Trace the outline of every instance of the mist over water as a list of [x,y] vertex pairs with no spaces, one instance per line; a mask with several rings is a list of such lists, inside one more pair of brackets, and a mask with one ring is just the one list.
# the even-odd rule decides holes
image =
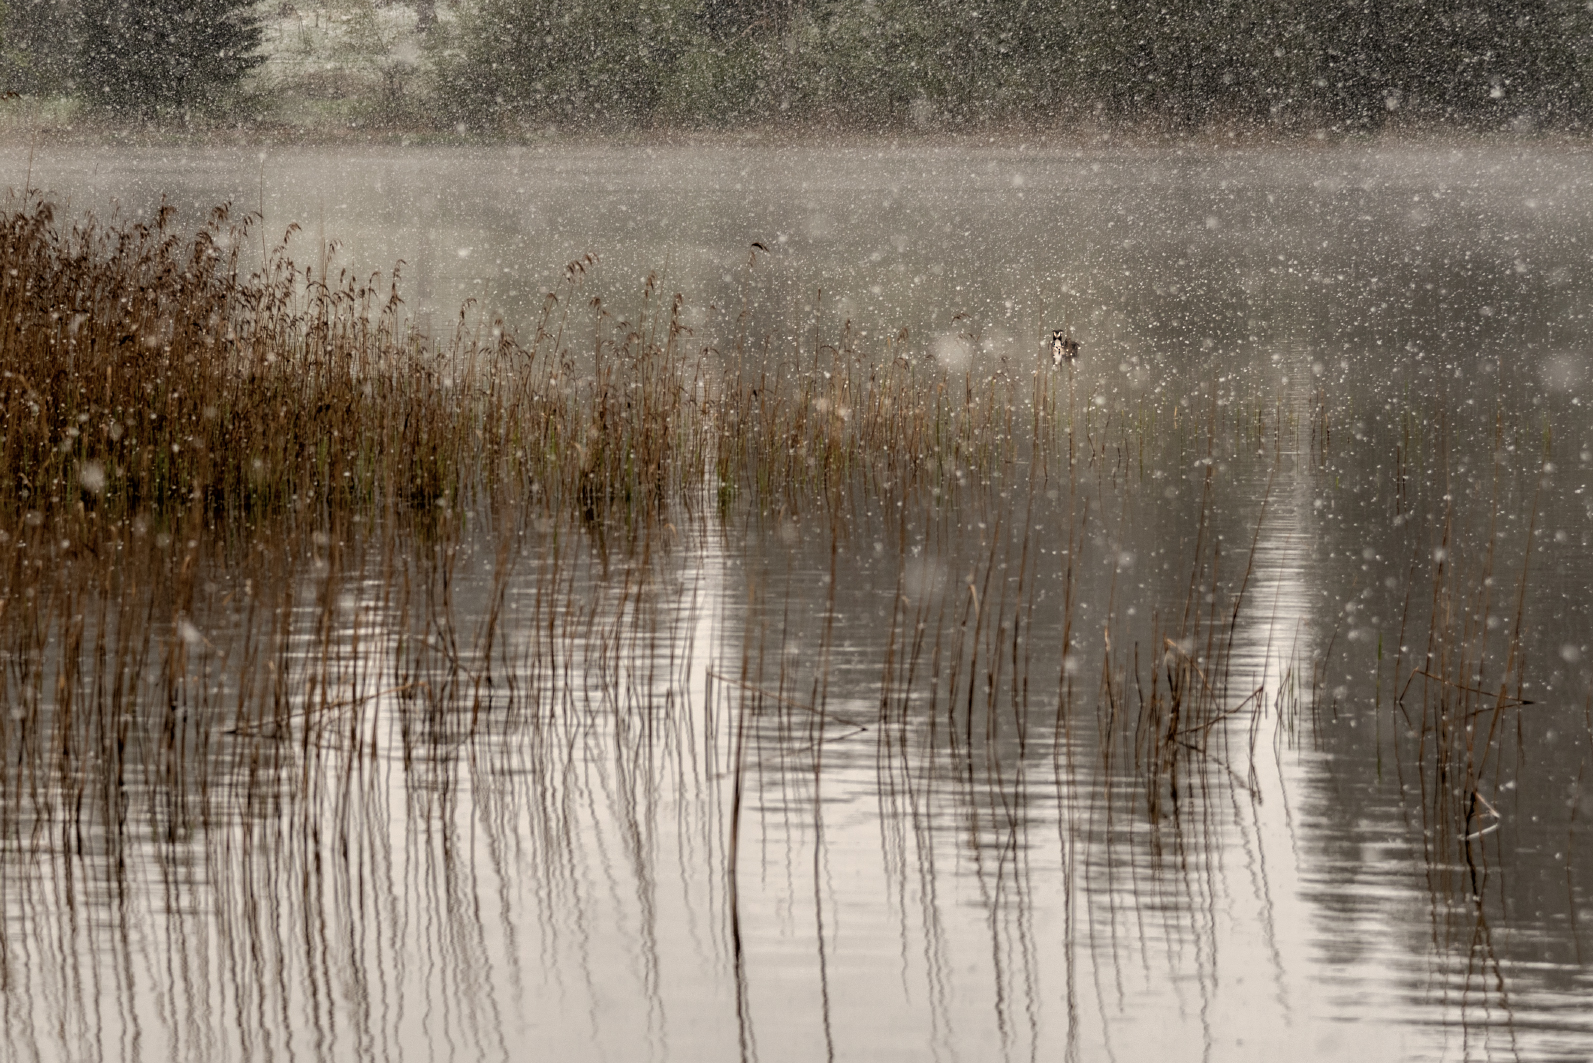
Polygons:
[[[1012,419],[990,435],[1005,457],[947,463],[927,497],[872,469],[818,501],[787,485],[702,499],[639,538],[583,520],[460,514],[455,527],[323,534],[306,556],[267,558],[225,543],[190,544],[199,586],[174,673],[226,706],[249,667],[247,584],[285,634],[278,666],[299,685],[272,724],[194,725],[193,774],[174,789],[129,782],[124,804],[4,839],[4,1037],[16,1058],[519,1058],[865,1058],[1584,1058],[1589,1050],[1587,796],[1593,438],[1588,387],[1593,173],[1580,146],[1433,140],[1246,147],[1003,142],[591,145],[488,149],[38,151],[5,153],[8,181],[44,190],[71,212],[144,216],[164,198],[195,222],[217,202],[262,212],[267,243],[298,222],[289,253],[365,275],[400,261],[407,320],[434,338],[464,327],[533,335],[550,291],[638,322],[646,277],[682,297],[686,344],[768,392],[830,373],[941,370]],[[1076,365],[1050,366],[1052,328],[1081,341]],[[837,434],[866,411],[813,407]],[[571,288],[563,266],[591,252],[601,261]],[[175,832],[182,803],[213,811]]]
[[[1376,141],[1249,148],[1099,146],[967,141],[871,142],[824,147],[706,144],[560,145],[531,148],[50,150],[33,159],[32,183],[80,211],[116,204],[134,217],[166,199],[195,222],[220,202],[263,213],[269,243],[296,222],[299,258],[315,260],[322,237],[342,249],[331,262],[363,274],[402,263],[410,309],[452,321],[466,299],[524,329],[568,261],[600,255],[605,299],[623,306],[655,271],[700,314],[738,315],[746,298],[766,314],[750,334],[779,350],[815,316],[831,328],[847,320],[875,341],[905,326],[925,350],[941,335],[976,332],[978,353],[1028,357],[1044,329],[1067,318],[1101,359],[1140,355],[1162,372],[1221,357],[1239,368],[1290,343],[1388,372],[1415,352],[1446,359],[1483,356],[1503,342],[1575,353],[1587,327],[1578,310],[1587,281],[1578,267],[1587,237],[1587,151],[1574,144]],[[26,152],[10,150],[7,182],[19,188],[30,179]],[[748,277],[750,243],[771,248]]]

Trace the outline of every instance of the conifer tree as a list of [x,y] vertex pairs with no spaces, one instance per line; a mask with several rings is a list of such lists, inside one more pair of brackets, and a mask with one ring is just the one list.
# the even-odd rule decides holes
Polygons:
[[0,89],[28,95],[54,95],[70,92],[74,85],[77,7],[69,0],[0,0]]
[[209,105],[263,60],[258,53],[263,31],[253,0],[83,0],[78,72],[81,89],[89,99],[119,112],[146,116]]

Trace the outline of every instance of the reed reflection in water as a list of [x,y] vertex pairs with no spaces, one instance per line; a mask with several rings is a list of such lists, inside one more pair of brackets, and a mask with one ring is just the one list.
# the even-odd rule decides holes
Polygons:
[[[1404,1057],[1442,1056],[1446,1037],[1512,1038],[1505,966],[1491,951],[1465,869],[1422,851],[1420,823],[1364,821],[1348,832],[1330,791],[1369,782],[1312,749],[1332,697],[1313,694],[1313,658],[1332,636],[1311,614],[1309,454],[1272,447],[1253,460],[1228,569],[1191,523],[1187,542],[1139,528],[1140,485],[1083,470],[1074,484],[1022,474],[908,520],[865,500],[846,523],[749,512],[736,524],[686,515],[656,542],[619,549],[575,520],[485,517],[411,531],[355,526],[274,552],[128,540],[126,552],[176,550],[196,575],[189,620],[163,631],[135,595],[73,600],[80,641],[46,651],[50,680],[87,668],[94,698],[125,696],[117,778],[48,764],[58,747],[26,732],[67,728],[55,703],[13,723],[24,774],[14,779],[5,871],[6,1040],[17,1058],[513,1058],[527,1043],[562,1057],[812,1058],[816,1056],[1264,1054],[1307,1037],[1317,1055],[1398,1044]],[[109,675],[95,654],[127,644],[148,670]],[[1430,880],[1432,940],[1401,939],[1422,908],[1417,877]],[[1322,835],[1363,839],[1352,861],[1312,851]],[[132,711],[165,693],[179,689],[174,720]],[[1178,490],[1207,491],[1203,470]]]

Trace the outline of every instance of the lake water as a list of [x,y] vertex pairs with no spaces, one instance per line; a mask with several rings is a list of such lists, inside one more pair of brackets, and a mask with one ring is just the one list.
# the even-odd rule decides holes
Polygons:
[[[527,333],[571,260],[598,255],[584,288],[625,314],[651,272],[684,297],[693,343],[774,373],[814,363],[826,347],[1016,382],[1016,425],[1030,423],[1033,372],[1061,407],[1075,459],[1019,449],[933,501],[872,488],[824,505],[787,496],[678,513],[644,549],[561,519],[470,522],[445,560],[423,534],[334,536],[293,562],[205,545],[191,656],[222,692],[246,630],[240,587],[269,587],[289,635],[281,668],[322,698],[282,718],[304,766],[277,795],[259,793],[257,729],[216,727],[189,795],[138,782],[92,838],[9,830],[5,848],[3,1026],[8,1058],[577,1059],[1585,1059],[1593,1050],[1589,819],[1592,436],[1593,152],[1552,142],[1306,142],[1266,148],[967,142],[796,147],[724,143],[476,149],[221,150],[44,148],[0,154],[8,175],[79,209],[146,211],[163,196],[192,216],[223,200],[262,212],[269,240],[298,221],[293,254],[366,273],[398,262],[416,327],[443,334],[465,300]],[[1049,368],[1049,329],[1069,327],[1083,346],[1076,368]],[[216,812],[178,835],[160,828],[180,800]]]

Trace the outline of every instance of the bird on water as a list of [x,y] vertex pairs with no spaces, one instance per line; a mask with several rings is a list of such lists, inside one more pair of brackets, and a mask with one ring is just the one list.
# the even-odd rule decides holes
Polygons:
[[1080,345],[1071,335],[1070,330],[1053,330],[1051,337],[1051,354],[1054,367],[1059,367],[1065,362],[1071,362],[1076,358]]

